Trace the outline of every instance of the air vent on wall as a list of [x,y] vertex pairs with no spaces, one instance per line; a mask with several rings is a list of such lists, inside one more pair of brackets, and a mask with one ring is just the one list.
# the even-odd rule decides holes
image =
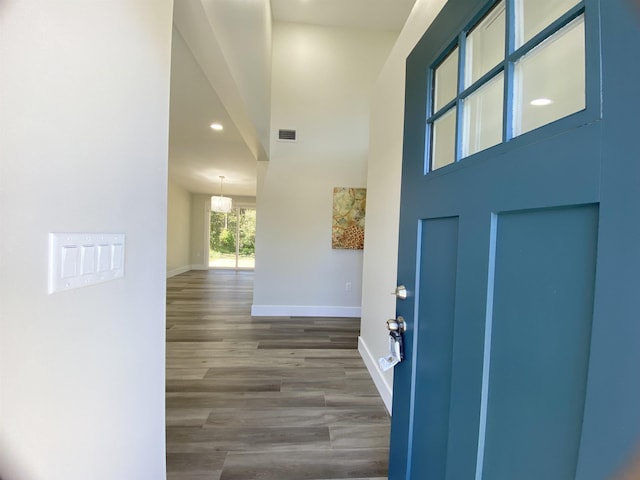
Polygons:
[[279,129],[278,136],[278,141],[284,141],[295,142],[296,140],[296,130],[286,129]]

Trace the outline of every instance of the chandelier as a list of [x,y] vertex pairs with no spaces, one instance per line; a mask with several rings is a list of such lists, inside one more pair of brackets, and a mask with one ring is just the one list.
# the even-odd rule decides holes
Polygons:
[[211,210],[215,212],[222,213],[229,213],[232,208],[232,199],[229,197],[223,197],[223,184],[224,176],[220,176],[220,196],[211,196]]

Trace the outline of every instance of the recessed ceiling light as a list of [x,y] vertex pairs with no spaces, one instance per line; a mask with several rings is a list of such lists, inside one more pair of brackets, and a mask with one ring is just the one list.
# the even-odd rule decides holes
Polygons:
[[552,104],[554,102],[550,99],[546,98],[538,98],[531,101],[530,104],[534,106],[544,106]]
[[210,128],[214,130],[219,131],[223,130],[223,126],[219,123],[212,123],[210,126]]

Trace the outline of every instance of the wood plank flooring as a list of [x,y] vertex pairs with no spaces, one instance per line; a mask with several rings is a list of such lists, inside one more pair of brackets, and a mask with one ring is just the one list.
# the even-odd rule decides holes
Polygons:
[[167,380],[166,384],[167,462],[168,480],[347,480],[386,480],[389,442],[389,416],[357,351],[359,319],[337,318],[250,318],[254,272],[212,270],[188,272],[167,280]]

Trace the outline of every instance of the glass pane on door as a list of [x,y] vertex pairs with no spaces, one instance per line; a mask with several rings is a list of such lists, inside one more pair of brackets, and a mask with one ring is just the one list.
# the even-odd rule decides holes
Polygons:
[[505,49],[505,9],[504,2],[500,2],[493,8],[469,34],[466,41],[465,87],[469,86],[480,78],[504,59]]
[[546,27],[565,13],[572,7],[578,4],[580,0],[516,0],[516,48],[521,46]]
[[457,93],[458,63],[458,50],[456,47],[435,70],[434,79],[434,104],[433,113],[437,111],[456,97]]
[[501,73],[464,100],[463,156],[468,156],[502,142],[503,115],[503,97],[504,75]]
[[255,245],[256,223],[256,210],[252,208],[234,208],[230,213],[223,213],[211,212],[210,225],[210,244],[209,267],[218,268],[255,268]]
[[437,169],[452,163],[455,161],[456,141],[456,113],[457,109],[454,107],[444,115],[434,122],[432,128],[432,149],[431,170]]
[[209,266],[217,268],[236,268],[237,210],[235,209],[228,213],[211,212],[210,229],[210,247]]
[[519,135],[566,116],[584,109],[586,105],[585,94],[585,38],[584,17],[580,16],[518,61],[515,66],[514,135]]
[[256,209],[239,208],[238,211],[238,261],[238,268],[255,268],[255,247],[256,225]]

